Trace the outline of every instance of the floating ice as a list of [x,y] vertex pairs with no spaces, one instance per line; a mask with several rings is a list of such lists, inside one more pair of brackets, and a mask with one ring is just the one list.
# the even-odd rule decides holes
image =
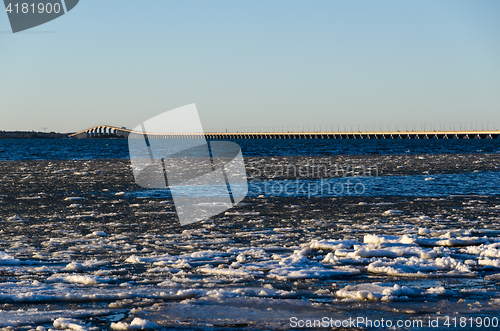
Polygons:
[[109,261],[99,260],[88,260],[90,261],[78,262],[72,262],[67,265],[63,270],[66,271],[78,271],[78,272],[86,270],[101,267],[99,266],[104,266],[109,264]]
[[336,296],[343,298],[349,298],[361,301],[365,300],[372,301],[389,301],[408,300],[410,297],[417,296],[421,291],[405,286],[401,286],[397,284],[379,283],[373,283],[371,284],[367,284],[349,285],[336,292]]
[[18,265],[20,264],[20,260],[15,258],[8,254],[2,251],[0,251],[0,265]]
[[90,235],[97,237],[106,237],[108,236],[105,232],[101,231],[95,231]]
[[408,258],[400,257],[386,262],[381,260],[373,262],[368,265],[367,270],[372,273],[389,275],[390,276],[427,278],[434,277],[471,277],[476,275],[476,273],[471,271],[467,265],[450,257],[443,257],[432,260],[423,259],[418,257],[412,257]]
[[86,285],[93,285],[105,283],[112,283],[116,282],[116,278],[109,277],[105,277],[86,275],[69,275],[55,274],[45,280],[48,282],[66,282],[79,284]]
[[260,215],[260,212],[225,212],[225,215],[228,216],[256,216]]
[[402,211],[396,210],[388,210],[384,212],[383,215],[398,215],[403,213]]
[[116,330],[152,330],[157,329],[160,327],[156,323],[136,317],[133,321],[129,324],[123,322],[113,323],[111,325],[111,329]]
[[98,329],[94,327],[89,329],[89,326],[78,320],[67,318],[58,318],[53,322],[53,326],[58,329],[72,330],[81,331],[92,330],[96,330]]
[[274,269],[269,272],[268,277],[283,280],[292,280],[305,279],[316,278],[323,279],[337,277],[347,276],[360,274],[360,270],[355,268],[349,267],[341,267],[332,269],[328,269],[323,267],[317,266],[312,267],[285,267]]

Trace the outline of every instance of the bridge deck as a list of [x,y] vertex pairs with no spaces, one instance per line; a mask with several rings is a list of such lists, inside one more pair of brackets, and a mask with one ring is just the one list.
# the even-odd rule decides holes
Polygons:
[[[474,131],[414,131],[360,132],[217,132],[195,133],[148,133],[148,138],[156,138],[160,139],[179,138],[236,139],[498,139],[500,131],[496,130]],[[127,137],[131,134],[135,134],[142,136],[143,132],[135,132],[128,129],[109,126],[99,126],[85,130],[70,135],[71,138],[88,138],[112,136]]]
[[[500,131],[413,131],[409,132],[285,132],[263,133],[205,133],[205,136],[210,139],[498,139]],[[183,135],[194,137],[197,134],[170,134],[166,136],[174,136],[179,138]],[[150,135],[153,137],[156,135]]]

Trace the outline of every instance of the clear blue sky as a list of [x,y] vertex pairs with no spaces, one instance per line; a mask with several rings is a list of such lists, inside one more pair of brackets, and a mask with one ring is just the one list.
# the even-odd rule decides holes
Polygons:
[[0,13],[0,130],[29,130],[42,131],[41,127],[63,132],[76,131],[100,124],[132,127],[157,114],[187,104],[196,103],[205,128],[287,127],[354,124],[459,122],[494,121],[500,129],[500,1],[394,0],[325,1],[259,0],[248,1],[130,0],[81,0],[77,7],[60,18],[24,33],[11,34],[6,13]]

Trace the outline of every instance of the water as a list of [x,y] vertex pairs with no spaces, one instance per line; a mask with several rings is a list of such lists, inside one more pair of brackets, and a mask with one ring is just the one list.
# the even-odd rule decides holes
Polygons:
[[[222,329],[237,330],[275,329],[289,330],[291,317],[320,319],[327,317],[335,320],[362,317],[372,319],[439,320],[442,327],[447,317],[497,318],[500,307],[500,251],[498,243],[500,196],[470,196],[424,197],[419,197],[389,196],[330,198],[247,198],[239,206],[199,223],[181,228],[175,215],[175,204],[163,195],[145,196],[129,194],[140,189],[135,185],[128,160],[105,160],[77,161],[67,160],[40,162],[0,162],[0,219],[2,238],[0,244],[0,327],[14,326],[15,330],[28,331],[38,327],[57,328],[68,321],[84,330],[109,330],[113,322],[131,324],[136,317],[164,326],[163,330],[183,329],[204,330]],[[339,178],[340,181],[364,181],[378,185],[384,194],[384,182],[395,191],[405,175],[367,178]],[[468,173],[465,178],[469,183],[455,183],[455,190],[468,192],[483,174],[485,179],[476,186],[484,186],[489,179],[493,188],[495,173]],[[449,185],[450,177],[436,175],[430,182],[419,176],[415,185]],[[419,327],[408,330],[444,329]],[[399,188],[402,193],[411,192],[410,188]],[[471,327],[455,329],[476,330]]]
[[[284,180],[250,181],[248,196],[255,197],[261,195],[268,197],[324,197],[347,196],[428,196],[439,197],[454,194],[484,194],[495,195],[499,194],[500,181],[498,172],[483,171],[478,173],[447,174],[435,176],[430,181],[427,175],[419,175],[343,178]],[[491,153],[500,153],[500,140],[301,140],[270,139],[266,140],[232,140],[240,145],[245,157],[285,156],[365,155],[428,154]],[[123,139],[4,139],[0,141],[0,160],[79,160],[102,159],[129,159],[128,141]],[[158,196],[171,197],[169,190],[156,190],[139,193],[144,196]]]
[[94,140],[78,139],[0,139],[0,160],[6,161],[17,160],[68,160],[72,159],[79,160],[116,158],[123,159],[129,157],[127,143],[127,139],[92,139]]
[[[239,144],[245,157],[258,156],[315,156],[336,155],[421,154],[496,153],[500,153],[500,140],[364,140],[346,140],[268,139],[266,140],[232,140]],[[129,157],[128,144],[127,139],[0,139],[0,160],[66,160],[73,159],[78,160],[101,159],[125,159]]]
[[[382,154],[365,162],[380,165],[380,176],[365,177],[305,178],[250,177],[249,196],[235,208],[207,220],[185,227],[180,226],[168,190],[147,190],[136,185],[130,166],[127,139],[68,140],[19,139],[0,141],[0,160],[51,160],[44,162],[0,162],[0,305],[0,327],[12,326],[19,330],[31,330],[39,326],[59,328],[68,323],[82,330],[110,329],[112,323],[122,323],[122,330],[137,318],[164,326],[162,330],[263,329],[290,329],[290,317],[341,320],[360,317],[375,319],[438,321],[442,329],[447,318],[498,318],[500,289],[499,208],[500,167],[496,155],[438,155],[443,154],[499,153],[500,140],[238,140],[245,157],[255,156],[276,164],[301,163],[307,155]],[[297,160],[277,160],[272,156],[302,156]],[[446,327],[447,330],[477,330],[475,325],[461,328]],[[432,156],[405,157],[397,154],[436,154]],[[436,330],[425,326],[408,330]]]
[[323,197],[356,196],[374,197],[389,196],[409,196],[446,197],[452,195],[500,195],[500,172],[481,172],[479,173],[450,174],[429,176],[424,175],[389,176],[377,177],[333,178],[310,180],[312,179],[265,181],[250,181],[248,196],[283,197]]
[[[248,184],[248,197],[272,197],[291,198],[304,197],[308,198],[323,197],[347,197],[351,196],[366,197],[400,196],[411,197],[446,197],[452,195],[485,195],[496,196],[500,195],[500,172],[486,172],[434,175],[430,176],[426,175],[415,175],[393,176],[336,178],[314,179],[275,180],[251,180]],[[221,189],[214,185],[210,186],[185,187],[184,193],[191,198],[209,197],[214,198],[224,198],[220,195]],[[171,192],[167,189],[146,189],[125,194],[129,197],[158,198],[172,198]],[[233,187],[234,190],[244,191],[243,187]]]
[[355,155],[377,155],[384,154],[388,155],[399,154],[437,154],[482,153],[496,153],[500,152],[500,140],[356,140],[329,140],[325,139],[313,140],[302,139],[280,140],[233,140],[241,146],[244,156],[288,156],[295,155],[300,156]]

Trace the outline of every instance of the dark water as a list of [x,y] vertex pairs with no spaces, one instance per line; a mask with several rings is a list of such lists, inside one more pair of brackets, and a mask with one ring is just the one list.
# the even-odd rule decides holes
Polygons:
[[79,140],[77,139],[0,139],[0,160],[50,160],[91,159],[128,158],[127,139],[94,139],[90,140],[84,139]]
[[495,196],[500,195],[500,172],[476,172],[474,173],[448,174],[428,176],[424,175],[391,176],[375,177],[363,177],[345,178],[285,180],[273,181],[250,181],[249,186],[249,196],[280,197],[325,197],[358,196],[370,197],[375,196],[409,196],[446,197],[452,195],[488,195]]
[[[425,176],[391,176],[360,178],[332,178],[324,180],[311,180],[303,178],[298,181],[280,181],[276,180],[250,182],[248,196],[283,197],[387,196],[395,195],[408,196],[444,196],[452,194],[478,194],[497,195],[500,191],[500,177],[498,172],[481,172],[432,176],[434,180],[430,180]],[[293,140],[278,140],[232,140],[240,145],[244,156],[306,156],[382,154],[448,154],[471,153],[500,153],[500,140]],[[0,139],[0,160],[78,160],[101,159],[129,159],[128,140],[121,139]],[[147,196],[164,195],[169,196],[169,192],[160,190],[152,192],[143,192]]]
[[[270,139],[268,140],[232,140],[240,145],[244,156],[308,156],[378,154],[448,154],[471,153],[500,153],[500,140],[371,140],[300,140]],[[127,139],[0,139],[0,160],[57,160],[80,159],[106,159],[113,158],[124,159],[129,157]]]
[[[483,195],[496,196],[500,195],[500,172],[476,172],[474,173],[448,174],[430,176],[426,175],[416,175],[369,177],[336,178],[316,179],[272,180],[252,180],[248,182],[248,197],[303,197],[307,198],[326,197],[343,197],[350,196],[369,197],[398,196],[419,197],[423,196],[430,197],[447,197],[451,195]],[[173,198],[169,190],[146,190],[126,193],[126,197]],[[221,191],[207,186],[200,192],[191,191],[187,188],[185,193],[193,198],[198,194],[207,194],[212,197]]]

